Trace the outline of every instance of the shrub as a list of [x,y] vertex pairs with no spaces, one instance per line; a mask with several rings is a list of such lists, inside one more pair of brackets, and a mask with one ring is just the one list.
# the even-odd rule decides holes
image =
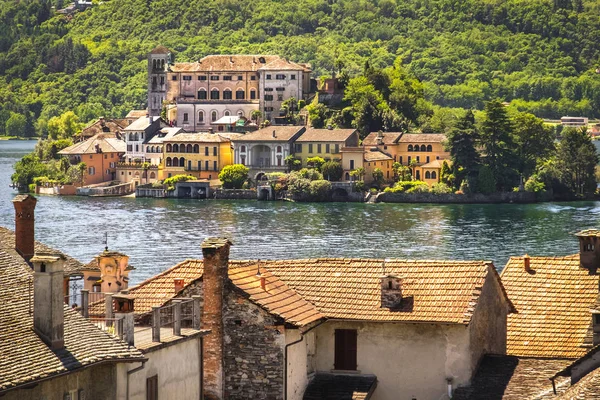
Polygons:
[[365,192],[365,190],[366,190],[364,181],[360,180],[361,181],[355,181],[354,184],[354,190],[358,192]]
[[288,182],[288,190],[292,195],[309,194],[310,185],[311,181],[305,178],[303,178],[298,175],[294,175],[289,177]]
[[165,179],[163,183],[166,186],[168,191],[171,191],[175,190],[175,184],[179,182],[182,182],[197,179],[193,176],[187,175],[175,175],[175,176]]
[[316,157],[308,157],[306,161],[308,166],[315,169],[320,171],[322,166],[325,162],[325,160],[318,156],[314,156]]
[[430,190],[429,186],[425,183],[417,185],[416,185],[410,188],[405,192],[407,193],[426,193],[430,192]]
[[440,183],[433,184],[431,188],[431,192],[435,194],[446,194],[451,193],[454,191],[447,184],[440,182]]
[[534,174],[527,180],[524,186],[525,191],[537,193],[545,191],[545,186],[544,182],[541,182],[536,174]]
[[311,181],[316,180],[322,180],[324,179],[322,174],[318,171],[314,169],[303,168],[297,172],[298,175],[303,178],[307,179]]
[[223,184],[224,189],[238,189],[242,188],[243,184],[247,180],[248,176],[249,168],[241,164],[234,164],[232,165],[228,165],[223,168],[219,175],[219,179]]
[[332,186],[330,182],[326,180],[315,180],[310,183],[309,192],[313,199],[322,201],[327,200],[331,191]]
[[[397,193],[404,193],[425,192],[429,191],[429,187],[425,182],[421,181],[401,181],[396,183],[393,187],[384,189],[384,192]],[[422,187],[419,189],[414,189],[417,187]]]
[[321,168],[321,173],[327,180],[332,181],[340,181],[343,175],[343,169],[342,165],[338,162],[334,161],[328,161],[323,164]]

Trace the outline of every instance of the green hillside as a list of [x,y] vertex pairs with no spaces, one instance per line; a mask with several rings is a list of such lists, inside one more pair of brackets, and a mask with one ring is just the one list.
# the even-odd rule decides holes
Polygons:
[[541,117],[557,118],[567,114],[600,117],[600,75],[594,71],[600,66],[600,1],[570,0],[288,0],[109,0],[70,19],[55,15],[50,7],[62,0],[0,0],[0,134],[22,127],[28,133],[45,133],[47,119],[72,109],[84,122],[100,115],[123,116],[129,109],[145,107],[146,91],[146,53],[159,43],[175,51],[178,61],[190,61],[212,53],[277,53],[296,61],[310,62],[317,76],[340,72],[353,76],[362,72],[367,60],[374,69],[390,66],[398,56],[407,70],[422,81],[426,99],[439,106],[482,109],[484,101],[494,98],[512,102],[520,110],[532,112]]

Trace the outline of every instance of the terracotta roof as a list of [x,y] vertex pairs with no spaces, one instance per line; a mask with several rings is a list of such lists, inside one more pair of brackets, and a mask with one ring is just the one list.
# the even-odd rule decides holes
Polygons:
[[[256,71],[263,66],[281,57],[274,55],[208,55],[197,62],[187,63],[176,63],[170,66],[170,71],[175,72],[241,72]],[[261,59],[265,60],[261,64]]]
[[170,50],[164,46],[163,45],[159,45],[153,49],[150,53],[151,54],[166,54],[170,53]]
[[143,355],[136,349],[102,331],[67,305],[64,305],[64,349],[54,352],[46,345],[33,330],[33,318],[29,311],[31,302],[30,291],[33,278],[30,267],[20,258],[0,250],[0,288],[0,302],[3,308],[0,317],[0,392],[7,390],[58,374],[77,370],[99,362],[114,361],[143,361]]
[[586,229],[588,230],[583,230],[577,233],[576,232],[576,236],[581,237],[590,237],[588,236],[600,237],[600,230],[596,229]]
[[345,374],[335,374],[318,372],[310,381],[307,386],[303,396],[303,400],[366,400],[370,399],[376,387],[377,381],[377,377],[373,375]]
[[[234,139],[234,141],[245,142],[287,142],[294,139],[307,129],[303,126],[271,126],[246,134],[238,139]],[[272,136],[275,131],[275,137]]]
[[86,138],[91,137],[99,133],[117,133],[128,125],[127,121],[124,119],[104,119],[103,122],[100,120],[95,121],[83,129],[81,133],[74,135]]
[[369,149],[365,149],[364,157],[364,161],[370,162],[377,161],[386,161],[393,160],[393,158],[389,155],[380,150]]
[[434,160],[430,162],[422,165],[421,164],[421,168],[442,168],[444,161],[450,166],[451,164],[451,160]]
[[446,136],[443,134],[408,134],[404,133],[400,138],[398,142],[401,143],[440,143],[446,140]]
[[395,259],[385,261],[385,271],[403,278],[403,296],[407,298],[399,310],[381,309],[380,282],[383,260],[379,259],[307,259],[295,260],[270,261],[264,266],[313,305],[328,318],[374,321],[394,321],[469,324],[480,294],[482,286],[488,274],[492,274],[499,280],[496,270],[490,262],[482,261],[399,260]]
[[179,133],[169,138],[165,138],[164,143],[176,143],[180,142],[203,143],[216,143],[229,142],[231,139],[220,136],[220,134],[202,133]]
[[77,143],[58,152],[61,155],[76,155],[102,153],[125,153],[126,149],[126,144],[124,140],[118,139],[115,133],[100,133],[82,142]]
[[589,373],[576,383],[570,387],[563,393],[554,399],[561,400],[585,400],[600,399],[600,368],[598,368]]
[[[383,132],[383,144],[387,145],[396,144],[402,135],[402,132]],[[373,146],[377,145],[377,140],[378,132],[371,132],[368,136],[363,139],[363,146]]]
[[276,58],[265,65],[259,68],[259,70],[272,71],[288,70],[297,71],[304,71],[311,72],[310,66],[298,64],[282,58]]
[[129,111],[125,118],[128,119],[144,117],[147,115],[148,111],[144,109],[142,110],[133,110]]
[[589,348],[583,347],[592,319],[590,308],[595,304],[598,294],[598,276],[589,275],[587,269],[579,268],[579,254],[561,257],[530,257],[530,273],[524,269],[523,257],[511,257],[502,273],[502,280],[510,299],[518,310],[517,314],[509,315],[507,323],[507,354],[525,357],[566,358],[577,358],[583,356]]
[[300,142],[344,142],[349,139],[351,135],[358,131],[355,129],[323,129],[307,128],[305,132],[295,141]]
[[[81,271],[84,267],[83,263],[63,253],[40,242],[36,241],[34,248],[36,252],[55,253],[59,253],[65,258],[64,265],[64,274],[66,275],[73,276],[82,275]],[[21,258],[15,249],[15,233],[11,230],[0,226],[0,250],[1,250],[15,257]]]
[[[452,400],[527,400],[556,398],[553,392],[552,384],[549,378],[553,376],[556,371],[561,369],[570,362],[566,360],[555,360],[528,358],[521,358],[510,356],[486,355],[482,360],[469,386],[456,388]],[[555,382],[558,395],[567,389],[570,383],[569,378],[558,378]]]

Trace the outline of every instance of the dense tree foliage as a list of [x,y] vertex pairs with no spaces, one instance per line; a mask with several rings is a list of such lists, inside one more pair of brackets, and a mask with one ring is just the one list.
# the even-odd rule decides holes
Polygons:
[[[515,108],[543,117],[570,115],[600,116],[600,77],[597,73],[600,52],[596,36],[600,28],[600,0],[293,0],[258,0],[249,2],[236,0],[139,0],[103,1],[93,8],[69,17],[54,14],[52,7],[67,4],[59,0],[0,1],[0,134],[4,133],[7,121],[13,112],[24,116],[26,133],[46,133],[48,119],[72,110],[85,122],[101,115],[121,117],[130,109],[144,107],[146,100],[146,55],[155,45],[164,44],[175,52],[177,61],[191,61],[212,53],[277,53],[296,61],[311,62],[317,76],[335,73],[345,78],[359,76],[367,62],[372,69],[390,68],[398,58],[403,71],[417,79],[418,85],[405,85],[411,80],[401,79],[398,85],[391,79],[389,88],[397,94],[383,99],[391,106],[385,113],[387,124],[415,119],[415,96],[422,92],[426,100],[440,106],[481,109],[486,101],[496,98],[511,102]],[[359,105],[367,111],[378,106],[374,97]],[[380,76],[366,75],[377,90]],[[360,124],[372,124],[367,119]]]

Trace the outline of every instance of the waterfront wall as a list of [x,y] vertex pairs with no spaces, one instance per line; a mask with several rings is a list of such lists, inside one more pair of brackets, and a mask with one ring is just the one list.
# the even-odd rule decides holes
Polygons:
[[36,186],[36,194],[55,195],[75,195],[77,188],[75,185],[64,184],[66,185],[40,186]]
[[461,203],[465,204],[506,203],[533,203],[541,201],[550,201],[552,197],[541,196],[531,192],[508,192],[496,193],[487,195],[483,194],[456,194],[452,193],[446,194],[420,193],[384,193],[376,195],[376,202],[401,203]]
[[215,199],[238,200],[257,200],[257,191],[253,189],[217,189],[214,191],[213,198]]

